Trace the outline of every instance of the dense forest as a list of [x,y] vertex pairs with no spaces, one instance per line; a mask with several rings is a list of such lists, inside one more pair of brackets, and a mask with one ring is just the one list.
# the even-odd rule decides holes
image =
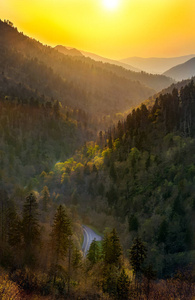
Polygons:
[[[1,264],[4,270],[9,270],[10,293],[14,290],[28,298],[27,294],[48,295],[54,294],[58,297],[93,299],[100,297],[114,299],[172,299],[171,297],[183,297],[183,299],[191,299],[194,292],[193,278],[194,250],[194,158],[195,138],[194,111],[195,87],[193,81],[179,91],[174,89],[172,93],[159,96],[151,110],[144,105],[130,113],[124,122],[118,122],[117,127],[100,133],[96,142],[88,142],[71,158],[63,162],[57,162],[52,170],[46,169],[34,177],[26,187],[15,185],[15,190],[9,190],[10,186],[6,186],[9,194],[2,187],[1,192]],[[93,242],[84,261],[79,249],[82,238],[81,222],[94,225],[105,234],[102,243]],[[62,246],[56,246],[55,237],[63,227]],[[58,124],[59,116],[52,106],[52,114]],[[29,233],[25,233],[28,222],[32,222]],[[43,254],[45,247],[49,247],[47,255]],[[22,254],[18,256],[18,249],[22,249]],[[6,183],[5,172],[2,176]],[[34,175],[26,174],[29,178]],[[38,144],[37,139],[34,144]]]
[[5,22],[0,21],[0,50],[1,56],[0,72],[4,72],[5,75],[15,82],[24,84],[34,90],[37,90],[46,96],[55,98],[62,102],[63,105],[67,105],[74,109],[81,109],[96,116],[112,115],[116,113],[120,113],[139,103],[163,88],[167,87],[174,81],[169,78],[161,75],[153,75],[145,73],[139,73],[126,70],[124,68],[105,63],[97,62],[89,58],[84,57],[64,55],[56,50],[42,44],[18,32],[16,28]]
[[[145,73],[136,73],[138,77],[132,81],[133,72],[114,66],[93,61],[87,58],[64,55],[29,38],[18,32],[11,22],[0,22],[0,138],[0,298],[5,299],[147,299],[192,299],[195,295],[194,275],[195,252],[194,220],[195,212],[195,191],[194,187],[195,173],[195,85],[193,81],[182,82],[156,95],[147,107],[144,103],[114,125],[115,119],[107,117],[131,108],[131,105],[137,105],[153,93],[154,86],[144,87],[145,80],[157,81],[167,87],[172,81],[166,77],[150,75]],[[83,238],[82,223],[97,228],[102,238],[101,242],[93,241],[85,258],[81,250]],[[129,100],[124,100],[127,95]]]

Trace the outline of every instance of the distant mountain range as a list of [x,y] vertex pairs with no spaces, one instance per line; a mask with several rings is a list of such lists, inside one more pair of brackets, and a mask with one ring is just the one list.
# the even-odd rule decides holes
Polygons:
[[83,56],[83,54],[78,50],[74,48],[70,48],[70,49],[61,45],[58,45],[53,48],[56,50],[57,50],[65,55],[76,56]]
[[163,74],[167,76],[168,76],[178,81],[184,79],[189,79],[193,76],[195,76],[195,57],[193,58],[192,58],[186,62],[182,64],[180,64],[170,69]]
[[[190,55],[183,56],[179,57],[163,58],[152,57],[152,58],[132,57],[127,58],[120,60],[120,62],[131,65],[132,66],[136,68],[138,68],[146,72],[154,74],[161,74],[165,72],[176,65],[184,63],[194,57],[195,57],[195,53]],[[182,79],[184,78],[179,78]]]
[[144,71],[153,74],[162,74],[168,77],[170,77],[177,81],[178,81],[190,78],[195,75],[195,55],[191,54],[186,56],[167,58],[151,58],[131,57],[120,61],[114,60],[100,56],[96,54],[67,47],[61,45],[57,45],[59,46],[54,47],[55,50],[66,55],[81,57],[87,57],[92,59],[92,60],[110,64],[119,66],[131,71],[138,72]]
[[57,46],[53,48],[55,49],[62,53],[66,55],[77,56],[83,56],[88,57],[96,61],[100,61],[100,62],[112,64],[123,67],[124,68],[128,70],[130,70],[136,72],[141,72],[141,70],[130,65],[125,63],[120,62],[116,60],[112,60],[108,58],[103,57],[96,54],[80,50],[78,50],[74,48],[66,47],[61,45],[57,45]]
[[93,53],[82,51],[81,52],[84,56],[89,57],[94,60],[97,61],[99,61],[112,64],[123,67],[124,68],[128,70],[134,71],[137,72],[141,72],[142,70],[133,66],[129,64],[124,63],[117,60],[113,60],[108,58],[103,57]]
[[118,66],[95,61],[80,54],[76,51],[66,51],[69,55],[65,55],[50,47],[42,44],[34,39],[28,37],[21,33],[14,27],[4,22],[0,21],[0,73],[3,77],[0,83],[0,91],[2,95],[8,96],[12,93],[17,97],[24,95],[23,89],[28,97],[33,97],[37,99],[45,98],[46,101],[59,100],[63,106],[67,106],[71,109],[81,109],[95,118],[101,118],[106,115],[110,116],[127,110],[152,95],[154,92],[170,85],[170,80],[165,76],[159,76],[138,73],[130,71]]

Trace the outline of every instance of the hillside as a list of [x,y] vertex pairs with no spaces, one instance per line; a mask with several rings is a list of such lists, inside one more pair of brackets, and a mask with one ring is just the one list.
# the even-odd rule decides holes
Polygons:
[[88,113],[101,117],[105,115],[111,115],[125,110],[130,106],[134,105],[153,93],[152,89],[145,86],[138,82],[122,77],[116,73],[106,69],[102,63],[94,62],[90,59],[62,54],[55,50],[25,36],[6,23],[0,22],[0,29],[1,72],[15,81],[24,83],[32,88],[41,92],[46,96],[55,98],[63,103],[61,104],[74,108],[83,109]]
[[169,88],[164,89],[158,93],[154,94],[151,98],[150,96],[149,99],[145,100],[141,105],[140,103],[139,107],[143,104],[145,104],[147,108],[151,108],[154,104],[156,100],[156,98],[160,96],[160,95],[164,95],[168,93],[172,93],[173,90],[176,89],[180,91],[180,89],[191,82],[191,80],[194,80],[195,82],[195,77],[190,78],[192,79],[183,80],[173,84],[168,87]]
[[[173,84],[173,80],[163,75],[154,75],[143,72],[133,72],[119,66],[85,57],[73,49],[58,48],[62,53],[18,32],[10,21],[0,22],[0,284],[0,299],[19,299],[124,300],[166,300],[179,299],[192,300],[195,294],[194,273],[195,253],[195,85],[193,81],[187,80]],[[99,231],[103,241],[93,240],[87,254],[82,252],[83,230],[86,225]],[[116,122],[125,110],[138,105],[125,119]],[[139,103],[150,97],[148,105]]]
[[120,66],[128,70],[130,70],[136,72],[141,72],[141,70],[130,65],[125,63],[123,63],[119,61],[106,58],[93,53],[88,52],[84,51],[81,51],[83,55],[92,59],[96,61],[100,61],[104,63],[109,63],[115,65]]
[[182,64],[176,66],[170,69],[165,72],[164,71],[164,75],[168,76],[174,79],[179,81],[180,80],[189,79],[193,76],[195,76],[195,57],[193,58],[192,58],[186,62]]
[[65,55],[76,56],[83,56],[81,52],[78,50],[73,48],[69,49],[61,45],[57,45],[57,46],[53,48],[56,50],[57,50]]
[[[93,224],[102,230],[110,224],[115,224],[119,232],[123,246],[126,250],[133,238],[138,235],[148,247],[149,262],[155,267],[159,277],[169,277],[175,274],[178,269],[186,268],[187,264],[194,263],[194,215],[195,206],[194,199],[194,181],[195,171],[194,167],[195,129],[195,86],[191,81],[187,86],[181,89],[180,94],[175,88],[171,94],[166,94],[157,98],[153,107],[149,111],[144,104],[138,109],[130,114],[124,122],[119,122],[117,127],[110,129],[104,134],[100,134],[97,143],[88,143],[70,159],[55,165],[52,183],[45,178],[49,175],[45,175],[44,184],[48,185],[51,191],[56,191],[60,194],[64,193],[65,201],[81,206],[81,213]],[[42,188],[43,184],[40,181],[38,190]],[[90,206],[90,216],[87,214]],[[74,195],[70,193],[74,189]]]
[[[161,74],[168,70],[169,69],[177,65],[185,62],[194,57],[195,57],[195,55],[193,54],[191,55],[184,56],[178,57],[162,58],[154,57],[150,58],[132,57],[126,58],[121,60],[121,62],[123,62],[129,64],[142,70],[149,73],[156,74]],[[182,78],[179,80],[183,79],[185,78]]]
[[[65,105],[71,105],[72,108],[76,107],[87,110],[87,112],[101,116],[104,115],[110,115],[124,111],[139,103],[156,91],[160,90],[165,87],[169,86],[172,81],[164,76],[156,76],[143,73],[132,72],[120,67],[100,62],[96,62],[89,58],[68,55],[64,55],[55,50],[27,37],[17,31],[17,29],[1,21],[0,26],[0,45],[4,52],[3,55],[8,56],[11,50],[13,55],[18,55],[20,62],[22,57],[23,61],[30,60],[37,60],[36,65],[39,64],[39,68],[47,70],[49,77],[49,69],[56,79],[59,83],[61,92],[54,86],[54,91],[47,86],[45,89],[48,95],[53,97],[53,92],[55,97]],[[5,65],[0,67],[3,72],[7,72],[6,69],[10,64]],[[27,81],[32,74],[30,69],[28,69],[29,75],[24,77]],[[75,97],[69,96],[69,91],[74,93]],[[37,84],[33,88],[38,89]],[[15,74],[12,71],[12,76]],[[20,77],[16,79],[21,80]],[[19,65],[15,68],[20,67]],[[41,73],[41,71],[36,73]]]

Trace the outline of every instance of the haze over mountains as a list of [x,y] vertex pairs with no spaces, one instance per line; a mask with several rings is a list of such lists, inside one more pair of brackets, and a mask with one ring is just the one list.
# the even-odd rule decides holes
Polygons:
[[113,64],[119,66],[120,66],[128,70],[135,71],[135,72],[139,72],[143,71],[139,69],[133,66],[132,66],[129,64],[124,63],[117,60],[114,60],[100,56],[96,54],[84,51],[81,51],[82,54],[87,57],[91,57],[90,58],[95,60],[96,61],[101,61],[107,63]]
[[[131,57],[120,60],[120,61],[124,63],[129,64],[146,72],[154,74],[161,74],[165,72],[169,69],[177,65],[185,62],[194,57],[195,57],[195,55],[194,54],[190,54],[192,55],[189,55],[178,57],[163,58],[153,57],[149,58],[135,57]],[[179,79],[183,79],[185,78],[181,78]]]
[[53,48],[55,49],[62,53],[66,55],[75,56],[83,56],[81,52],[78,50],[74,48],[70,48],[70,49],[61,45],[59,45]]
[[55,49],[62,53],[66,55],[83,56],[88,57],[96,61],[105,62],[103,63],[108,63],[123,67],[124,68],[128,70],[134,71],[136,72],[140,72],[142,71],[137,68],[133,68],[135,67],[131,66],[128,64],[123,63],[116,60],[112,60],[108,58],[103,57],[96,54],[80,50],[74,49],[67,47],[59,45],[53,48]]
[[188,79],[195,75],[195,57],[193,58],[192,58],[186,62],[182,64],[176,66],[165,72],[164,75],[168,76],[178,81],[180,80],[187,79]]
[[48,46],[44,46],[39,42],[24,35],[18,32],[17,29],[1,21],[0,24],[0,36],[1,70],[10,82],[20,83],[46,97],[53,98],[61,101],[63,105],[82,109],[89,113],[97,116],[110,115],[128,110],[132,106],[136,105],[158,91],[170,85],[173,81],[169,78],[163,75],[153,75],[142,73],[133,72],[118,66],[100,62],[82,56],[76,51],[71,51],[71,55],[64,55]]
[[114,65],[120,66],[128,70],[136,72],[142,72],[142,71],[153,74],[162,74],[175,80],[178,81],[189,78],[195,75],[194,63],[193,59],[195,55],[190,55],[178,57],[166,58],[156,58],[158,57],[151,58],[131,57],[120,61],[114,60],[100,56],[96,54],[67,47],[60,45],[53,48],[66,55],[77,56],[83,56],[88,57],[96,61],[107,63]]
[[[138,300],[154,300],[191,299],[195,294],[195,283],[193,271],[195,263],[194,224],[195,204],[195,86],[193,81],[188,79],[177,83],[172,79],[164,75],[157,75],[131,71],[108,60],[92,54],[94,58],[86,57],[79,50],[58,46],[54,49],[44,45],[18,32],[11,22],[0,22],[0,200],[0,300],[5,290],[11,290],[6,299],[83,299]],[[82,237],[82,224],[88,224],[105,233],[102,244],[93,241],[87,255],[83,257],[81,249]],[[140,105],[136,110],[131,107]],[[185,67],[181,71],[185,74]]]

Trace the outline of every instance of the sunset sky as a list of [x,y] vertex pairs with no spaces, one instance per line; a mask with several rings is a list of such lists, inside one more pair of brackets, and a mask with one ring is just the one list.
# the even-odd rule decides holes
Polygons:
[[0,16],[1,20],[8,19],[13,22],[18,29],[28,35],[35,38],[45,44],[53,46],[59,44],[72,47],[101,55],[107,57],[117,59],[133,56],[152,57],[165,57],[178,56],[195,53],[195,0],[32,0],[0,0]]

